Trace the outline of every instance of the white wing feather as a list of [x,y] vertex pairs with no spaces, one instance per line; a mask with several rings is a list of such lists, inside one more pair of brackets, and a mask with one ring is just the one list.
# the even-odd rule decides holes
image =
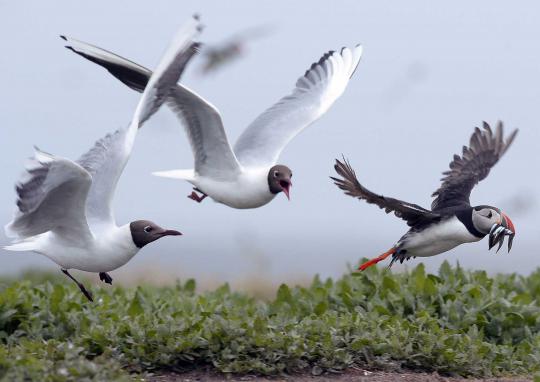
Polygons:
[[93,236],[88,223],[93,222],[101,228],[114,223],[112,208],[112,201],[117,182],[130,155],[137,130],[160,106],[168,97],[193,53],[188,51],[192,44],[192,40],[198,33],[200,29],[198,22],[193,20],[181,29],[160,62],[156,71],[150,79],[138,104],[131,123],[127,129],[121,129],[97,141],[93,148],[79,159],[78,163],[48,154],[36,149],[35,157],[27,168],[27,175],[17,186],[18,199],[17,204],[18,209],[12,222],[5,227],[6,234],[11,237],[28,238],[49,231],[61,234],[66,238],[72,237],[79,241],[90,240]]
[[179,85],[172,92],[167,101],[167,105],[176,115],[179,120],[184,123],[193,153],[195,173],[215,179],[230,179],[240,172],[240,166],[227,138],[219,112],[214,106],[192,91]]
[[326,112],[344,91],[360,60],[362,53],[362,47],[358,44],[354,49],[342,48],[340,52],[330,52],[326,54],[297,80],[296,87],[291,94],[283,98],[255,119],[246,129],[238,139],[234,147],[234,151],[241,165],[248,167],[269,167],[276,163],[281,152],[290,140],[294,138],[298,133],[315,121]]
[[191,50],[192,41],[198,33],[199,25],[196,20],[192,20],[180,30],[161,60],[155,73],[150,78],[136,109],[131,124],[126,128],[118,130],[97,141],[92,149],[82,156],[78,161],[80,165],[89,171],[93,179],[87,203],[87,214],[88,220],[93,230],[101,230],[115,224],[112,206],[116,186],[130,156],[137,131],[150,116],[155,113],[167,98],[195,51]]
[[[172,90],[166,102],[169,107],[175,114],[185,128],[193,152],[195,173],[216,178],[223,177],[227,178],[240,171],[240,167],[225,133],[220,113],[217,108],[192,90],[181,84],[177,84],[176,88]],[[103,67],[119,80],[131,88],[139,92],[143,91],[152,73],[149,69],[99,47],[74,39],[63,37],[68,43],[66,47],[81,56]],[[160,172],[154,175],[171,177]]]
[[17,202],[17,210],[13,220],[5,228],[6,236],[14,238],[23,239],[51,231],[62,234],[67,233],[72,233],[82,241],[93,238],[87,223],[85,213],[85,204],[92,180],[90,174],[79,165],[70,160],[45,153],[35,147],[35,154],[26,167],[26,174],[17,185],[16,189],[18,197]]

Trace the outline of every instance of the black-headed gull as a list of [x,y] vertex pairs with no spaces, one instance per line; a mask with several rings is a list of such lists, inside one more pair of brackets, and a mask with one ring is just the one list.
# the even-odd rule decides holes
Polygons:
[[180,29],[149,81],[139,102],[130,125],[98,140],[91,150],[75,161],[48,154],[36,148],[35,155],[27,167],[25,175],[16,188],[18,196],[16,213],[13,221],[5,227],[6,235],[17,239],[14,243],[4,248],[11,251],[32,251],[45,255],[59,265],[64,273],[75,282],[86,297],[92,301],[92,294],[67,271],[73,269],[99,273],[101,280],[111,284],[112,279],[107,273],[125,264],[144,246],[162,237],[170,235],[181,235],[179,231],[165,229],[148,220],[138,220],[122,226],[116,225],[112,209],[112,202],[117,182],[129,158],[138,129],[151,115],[155,113],[174,88],[187,63],[197,50],[193,39],[200,31],[200,23],[194,19]]
[[[292,93],[284,97],[254,120],[241,135],[232,150],[224,129],[219,111],[211,104],[185,86],[178,84],[166,102],[184,125],[194,154],[195,169],[156,172],[155,175],[186,180],[194,185],[194,190],[200,192],[202,197],[193,192],[188,196],[199,203],[207,196],[230,207],[242,209],[260,207],[270,202],[278,193],[283,192],[289,197],[292,173],[288,167],[276,164],[280,153],[291,139],[325,113],[343,93],[361,58],[362,46],[327,52],[299,78]],[[67,48],[91,61],[103,66],[114,76],[134,90],[142,91],[151,75],[151,71],[126,59],[97,47],[77,40],[67,38]]]

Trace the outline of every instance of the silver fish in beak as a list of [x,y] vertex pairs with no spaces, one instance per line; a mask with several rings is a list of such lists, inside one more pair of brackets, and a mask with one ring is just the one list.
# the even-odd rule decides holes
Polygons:
[[505,236],[508,236],[508,252],[510,252],[515,234],[515,228],[512,222],[508,216],[501,212],[501,221],[493,225],[489,233],[489,249],[493,248],[494,246],[498,244],[497,253],[503,245]]

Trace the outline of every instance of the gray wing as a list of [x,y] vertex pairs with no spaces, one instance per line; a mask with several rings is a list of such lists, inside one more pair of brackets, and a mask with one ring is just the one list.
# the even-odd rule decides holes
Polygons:
[[[185,128],[193,152],[196,172],[203,175],[209,175],[213,177],[227,177],[232,173],[238,173],[241,169],[228,141],[219,112],[215,107],[193,91],[178,83],[170,93],[166,102]],[[87,59],[103,67],[115,77],[132,89],[142,93],[152,73],[149,69],[103,49],[80,41],[65,38],[69,44],[67,48]],[[194,44],[191,49],[196,52],[199,44]]]
[[331,51],[326,54],[298,79],[295,88],[291,94],[283,98],[256,118],[239,137],[234,147],[234,151],[239,161],[243,166],[256,167],[267,167],[275,164],[281,152],[291,139],[323,115],[345,91],[351,77],[356,69],[362,54],[362,47],[358,45],[352,49],[342,48],[340,52]]
[[130,156],[133,144],[127,140],[129,129],[124,128],[107,135],[96,142],[92,148],[78,159],[77,163],[91,174],[93,181],[87,200],[87,215],[90,226],[94,228],[102,224],[106,227],[115,223],[112,205],[117,184]]
[[442,184],[432,195],[435,198],[432,203],[432,210],[435,211],[449,207],[465,205],[463,206],[470,206],[470,194],[475,185],[487,177],[491,169],[505,153],[516,137],[518,130],[514,130],[506,140],[504,139],[503,124],[499,120],[495,134],[486,122],[483,122],[483,129],[476,128],[470,139],[469,147],[465,146],[463,148],[462,156],[454,155],[453,161],[450,164],[450,170],[443,173]]
[[172,92],[166,103],[184,125],[193,151],[195,164],[195,171],[199,174],[217,179],[222,178],[226,179],[240,172],[240,166],[227,138],[219,112],[215,107],[187,88],[178,85]]
[[17,210],[13,221],[5,227],[6,235],[10,237],[26,238],[50,231],[65,234],[72,234],[81,240],[90,239],[92,235],[87,223],[85,213],[85,204],[92,180],[90,174],[80,166],[72,161],[45,153],[36,148],[34,156],[26,168],[26,174],[16,186],[17,198]]
[[[128,128],[118,130],[97,141],[94,146],[76,162],[84,168],[92,175],[93,181],[88,197],[87,208],[87,216],[92,228],[114,224],[114,218],[112,206],[116,186],[130,156],[137,130],[154,113],[168,97],[189,61],[197,53],[192,39],[198,34],[199,26],[197,21],[192,21],[181,29],[167,51],[162,58],[155,73],[145,83],[143,88],[144,92],[135,112],[131,123]],[[74,42],[74,40],[65,38],[69,42]]]
[[376,205],[387,213],[393,212],[398,217],[406,221],[409,226],[420,226],[424,224],[429,224],[440,220],[441,216],[418,205],[405,202],[404,201],[376,194],[366,188],[359,183],[354,171],[346,159],[342,162],[336,159],[335,170],[343,179],[331,177],[335,184],[348,195],[359,199],[364,200],[368,203]]

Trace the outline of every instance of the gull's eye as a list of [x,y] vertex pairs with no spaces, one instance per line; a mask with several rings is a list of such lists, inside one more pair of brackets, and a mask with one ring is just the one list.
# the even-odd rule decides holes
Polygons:
[[274,171],[274,177],[277,177],[275,178],[279,177],[280,174],[279,171]]
[[145,226],[144,228],[144,232],[148,233],[152,231],[152,227],[150,226]]

